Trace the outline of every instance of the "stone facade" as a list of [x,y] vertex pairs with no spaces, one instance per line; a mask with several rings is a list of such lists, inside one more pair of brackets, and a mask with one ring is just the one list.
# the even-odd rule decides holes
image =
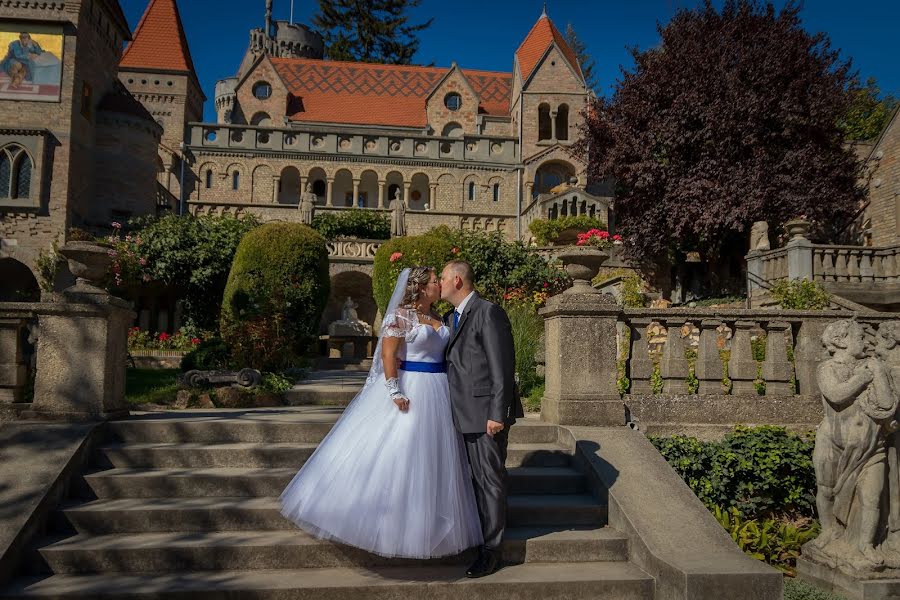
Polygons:
[[886,246],[900,243],[900,122],[899,111],[895,110],[891,120],[872,150],[866,163],[867,171],[867,185],[869,202],[866,216],[873,246]]
[[[6,190],[0,200],[0,261],[17,261],[34,270],[39,253],[56,239],[64,244],[69,227],[102,227],[113,218],[111,205],[98,199],[99,191],[95,172],[105,172],[103,152],[98,146],[105,137],[128,136],[134,123],[122,124],[111,115],[120,113],[121,105],[105,106],[106,97],[115,93],[117,67],[124,42],[130,38],[130,31],[117,0],[75,0],[64,2],[0,2],[0,19],[27,27],[28,23],[58,24],[63,32],[60,102],[0,99],[0,149],[23,148],[30,162],[31,182],[28,197],[12,198]],[[140,206],[153,205],[155,189],[134,189],[129,201]],[[141,123],[146,138],[153,144],[158,144],[160,132],[150,120],[150,126]],[[137,106],[128,119],[150,119]],[[14,281],[13,286],[34,283]]]

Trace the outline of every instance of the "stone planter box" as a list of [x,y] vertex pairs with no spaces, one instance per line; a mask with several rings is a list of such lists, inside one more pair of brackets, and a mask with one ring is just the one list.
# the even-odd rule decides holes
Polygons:
[[135,368],[165,369],[176,368],[180,368],[182,358],[188,352],[173,350],[165,350],[142,349],[138,350],[131,350],[129,353],[133,359]]

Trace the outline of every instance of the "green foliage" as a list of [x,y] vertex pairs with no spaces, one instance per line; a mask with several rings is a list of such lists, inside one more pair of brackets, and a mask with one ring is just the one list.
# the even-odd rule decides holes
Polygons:
[[545,383],[542,381],[533,387],[529,395],[524,397],[523,400],[524,409],[529,412],[539,412],[541,408],[541,403],[545,390]]
[[157,404],[169,404],[175,401],[178,388],[176,377],[178,371],[174,369],[126,369],[126,387],[125,391],[126,401],[130,404],[152,403]]
[[329,294],[328,256],[324,238],[309,227],[295,223],[268,223],[253,230],[242,239],[235,255],[222,300],[221,330],[223,340],[232,348],[232,356],[236,364],[272,371],[292,366],[307,349],[318,329],[320,318]]
[[183,357],[180,366],[182,371],[186,372],[192,370],[212,370],[228,368],[231,363],[231,351],[227,344],[220,338],[216,337],[203,341],[199,344],[190,352]]
[[314,215],[312,227],[328,240],[339,238],[381,239],[389,239],[391,231],[390,220],[384,213],[368,210],[353,208],[349,210],[334,212],[325,212]]
[[173,286],[181,292],[184,302],[184,318],[186,323],[204,330],[216,330],[219,324],[220,304],[234,255],[240,241],[246,233],[260,224],[254,216],[246,216],[240,219],[228,216],[179,217],[171,215],[156,219],[133,220],[130,225],[135,228],[132,239],[142,239],[141,252],[147,262],[146,272],[152,280],[163,282]]
[[570,22],[566,27],[564,35],[566,41],[576,56],[583,75],[588,88],[595,90],[599,89],[599,85],[595,71],[596,67],[595,61],[587,51],[586,44],[577,36],[573,26]]
[[847,600],[845,597],[820,590],[806,582],[788,578],[784,580],[784,600]]
[[452,251],[454,247],[451,241],[445,236],[429,233],[419,236],[408,236],[390,239],[381,245],[375,253],[373,271],[373,294],[380,311],[386,310],[399,274],[404,268],[418,266],[432,266],[440,273],[443,265],[455,256]]
[[727,349],[723,349],[719,351],[720,358],[722,362],[722,394],[730,394],[732,387],[732,382],[728,373],[728,364],[730,360],[731,351]]
[[630,388],[630,380],[627,376],[626,372],[626,368],[630,345],[631,337],[631,331],[627,327],[623,332],[619,345],[616,365],[617,371],[617,379],[616,383],[618,392],[621,396],[627,394]]
[[418,7],[422,0],[369,0],[362,2],[355,0],[319,0],[319,9],[313,18],[313,25],[324,37],[327,57],[333,60],[395,64],[410,64],[419,47],[418,33],[431,25],[433,18],[415,26],[408,22],[407,12]]
[[534,306],[529,303],[505,303],[504,306],[510,321],[515,351],[516,374],[521,395],[525,397],[529,396],[533,388],[543,382],[536,372],[536,355],[538,351],[544,327],[543,319],[538,315]]
[[640,277],[634,274],[623,276],[622,285],[622,303],[625,308],[642,308],[646,306],[646,299],[643,292],[643,286]]
[[52,243],[50,249],[44,248],[40,250],[36,263],[37,270],[39,278],[39,285],[41,290],[47,292],[53,291],[54,283],[58,270],[64,259],[59,253],[58,239],[58,235]]
[[265,372],[262,376],[262,380],[259,389],[263,391],[278,393],[283,393],[289,390],[293,387],[293,381],[283,374],[279,373]]
[[823,310],[829,307],[830,295],[819,283],[805,278],[801,280],[793,280],[783,279],[778,281],[770,290],[771,295],[779,304],[782,309],[811,310]]
[[788,433],[784,428],[771,426],[749,427],[738,426],[722,440],[705,442],[689,437],[649,438],[660,452],[710,510],[717,506],[736,509],[742,517],[758,518],[771,516],[776,513],[785,513],[810,518],[815,515],[815,496],[816,482],[812,462],[813,441],[803,436]]
[[758,519],[745,519],[736,508],[724,509],[715,505],[712,510],[716,519],[729,533],[733,541],[747,554],[758,560],[763,561],[793,576],[796,559],[799,555],[803,544],[815,538],[819,532],[818,523],[814,522],[799,527],[794,524],[770,518]]
[[651,374],[650,380],[651,392],[654,394],[661,394],[663,390],[664,385],[664,381],[662,378],[659,363],[655,363],[653,372]]
[[697,357],[697,351],[693,348],[687,348],[685,351],[685,357],[687,360],[689,369],[686,381],[689,395],[698,393],[699,387],[699,380],[695,373],[695,369]]
[[557,240],[561,232],[571,229],[578,233],[583,233],[593,229],[605,229],[606,225],[600,219],[583,215],[577,216],[567,216],[552,220],[542,219],[536,219],[529,224],[529,229],[538,245],[543,246],[548,244]]
[[839,123],[839,125],[847,139],[863,141],[876,139],[888,122],[893,111],[897,104],[897,100],[892,95],[882,96],[875,79],[870,77],[864,86],[860,86],[858,81],[854,81],[850,88],[851,100],[849,108]]

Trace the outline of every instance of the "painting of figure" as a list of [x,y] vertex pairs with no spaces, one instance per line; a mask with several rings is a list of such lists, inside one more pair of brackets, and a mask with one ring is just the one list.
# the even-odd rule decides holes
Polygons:
[[3,56],[0,60],[0,99],[7,99],[37,101],[59,101],[62,68],[63,36],[61,26],[48,25],[11,21],[0,21],[0,52]]

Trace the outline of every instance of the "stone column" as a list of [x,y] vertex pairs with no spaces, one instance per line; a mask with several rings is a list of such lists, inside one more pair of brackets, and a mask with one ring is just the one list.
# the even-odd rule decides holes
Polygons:
[[790,324],[786,322],[776,321],[768,323],[766,345],[766,354],[762,369],[762,376],[766,383],[765,395],[788,395],[792,394],[790,382],[793,370],[787,356],[787,348],[790,341]]
[[737,395],[742,394],[757,395],[755,381],[757,374],[757,364],[753,357],[752,347],[751,332],[757,325],[754,321],[735,321],[735,330],[731,345],[731,353],[728,365],[729,376],[733,384],[732,394]]
[[722,363],[717,343],[717,328],[721,325],[721,321],[714,319],[703,319],[700,325],[701,330],[697,361],[695,365],[695,375],[699,381],[699,394],[722,394]]
[[326,206],[333,207],[333,189],[334,177],[326,177],[326,181],[327,185],[326,190]]
[[550,112],[551,132],[551,142],[556,142],[557,140],[556,123],[556,119],[558,111],[554,110]]
[[299,181],[299,187],[297,199],[298,209],[302,201],[303,195],[306,190],[306,186],[308,179],[306,176],[301,175]]
[[624,404],[616,390],[616,325],[620,310],[611,296],[597,293],[564,293],[550,298],[545,308],[539,310],[545,321],[546,359],[546,387],[541,409],[542,421],[564,425],[605,426],[620,426],[625,424]]
[[667,394],[686,394],[688,390],[687,385],[687,376],[689,372],[689,366],[685,354],[684,342],[681,332],[682,327],[687,321],[683,318],[669,318],[664,322],[667,329],[666,343],[660,365],[660,374],[664,382],[662,391]]
[[403,195],[402,197],[406,204],[407,209],[411,208],[410,207],[411,199],[411,192],[410,194],[411,186],[411,181],[404,181],[403,186]]
[[377,208],[385,208],[384,198],[386,189],[386,181],[380,180],[378,182],[378,189]]
[[281,179],[280,176],[273,176],[273,191],[272,202],[276,204],[279,202],[279,187]]
[[652,392],[650,381],[653,372],[654,366],[649,354],[647,328],[652,320],[648,318],[633,318],[630,322],[630,344],[631,350],[628,363],[629,369],[630,386],[629,394],[648,394]]
[[361,180],[356,178],[352,180],[353,187],[352,185],[352,194],[351,207],[358,207],[359,185]]
[[805,278],[811,280],[813,279],[812,264],[813,247],[812,243],[804,237],[801,236],[790,239],[785,246],[787,250],[788,274],[788,278],[792,280],[797,280]]
[[437,183],[430,183],[430,190],[428,202],[430,210],[436,210],[436,201]]
[[26,318],[22,315],[13,313],[5,314],[0,309],[0,404],[6,404],[22,402],[24,388],[26,383],[27,371],[22,350],[22,341],[27,322]]

